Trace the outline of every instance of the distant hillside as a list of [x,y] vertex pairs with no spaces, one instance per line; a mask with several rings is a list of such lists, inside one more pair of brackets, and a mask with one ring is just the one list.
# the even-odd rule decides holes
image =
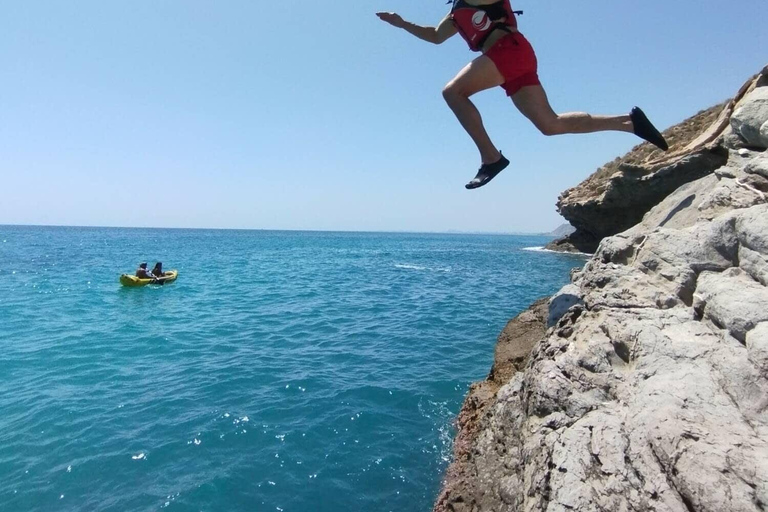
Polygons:
[[557,237],[563,237],[571,234],[577,230],[568,223],[564,223],[554,230],[547,235]]

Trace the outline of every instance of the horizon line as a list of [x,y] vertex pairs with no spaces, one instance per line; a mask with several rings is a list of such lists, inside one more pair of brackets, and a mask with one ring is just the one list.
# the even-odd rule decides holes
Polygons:
[[499,231],[468,231],[456,230],[434,231],[388,230],[357,230],[335,229],[318,229],[286,228],[282,229],[266,228],[209,227],[180,227],[146,226],[122,226],[88,225],[42,224],[0,224],[0,228],[5,227],[74,228],[109,229],[124,229],[171,230],[248,231],[295,232],[326,233],[349,233],[416,234],[477,235],[518,235],[541,236],[556,236],[549,232]]

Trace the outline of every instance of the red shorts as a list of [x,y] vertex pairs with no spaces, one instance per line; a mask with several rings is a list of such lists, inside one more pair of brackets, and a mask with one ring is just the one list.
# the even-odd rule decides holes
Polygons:
[[537,73],[537,60],[533,49],[529,42],[520,32],[509,34],[499,40],[485,53],[494,63],[506,81],[502,86],[508,96],[512,96],[525,86],[541,85]]

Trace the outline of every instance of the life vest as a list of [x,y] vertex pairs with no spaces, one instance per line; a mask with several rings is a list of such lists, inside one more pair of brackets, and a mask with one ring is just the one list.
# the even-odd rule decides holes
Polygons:
[[509,0],[500,0],[493,4],[476,6],[468,4],[465,0],[454,0],[450,15],[460,35],[465,39],[472,51],[481,51],[483,45],[493,31],[499,29],[511,32],[517,30],[516,14],[522,14],[522,11],[513,11]]

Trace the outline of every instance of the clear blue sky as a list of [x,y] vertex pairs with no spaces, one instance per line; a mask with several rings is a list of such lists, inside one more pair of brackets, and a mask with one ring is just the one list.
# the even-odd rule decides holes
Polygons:
[[[473,55],[457,36],[440,47],[425,43],[376,19],[376,10],[395,11],[418,24],[435,25],[450,8],[441,0],[244,1],[148,0],[128,2],[11,0],[0,3],[0,172],[4,191],[0,206],[0,224],[263,228],[268,229],[549,231],[563,222],[554,210],[558,194],[639,142],[630,135],[614,133],[548,138],[539,134],[514,108],[500,88],[475,97],[491,135],[513,164],[490,185],[474,192],[463,189],[480,164],[475,148],[442,100],[441,88]],[[588,1],[580,2],[519,0],[513,7],[526,10],[519,26],[537,49],[542,80],[557,111],[582,110],[594,113],[625,113],[637,103],[661,129],[731,96],[746,79],[768,62],[768,3],[764,0]]]

